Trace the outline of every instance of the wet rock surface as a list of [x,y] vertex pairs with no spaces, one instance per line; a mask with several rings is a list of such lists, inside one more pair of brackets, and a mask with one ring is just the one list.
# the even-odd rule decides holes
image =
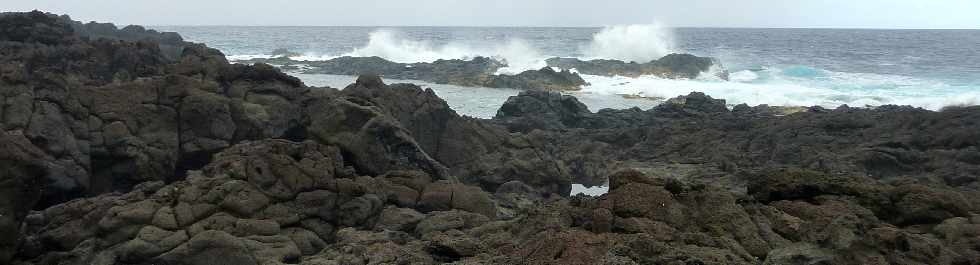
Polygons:
[[[527,91],[509,99],[491,121],[459,116],[431,91],[408,84],[387,84],[377,76],[365,75],[343,90],[310,87],[268,65],[232,65],[217,51],[198,44],[180,42],[180,57],[169,57],[163,47],[174,35],[72,22],[66,18],[36,12],[0,14],[0,116],[3,132],[0,136],[0,264],[876,264],[975,264],[980,258],[980,196],[977,178],[980,173],[980,107],[958,107],[936,112],[906,107],[808,109],[790,114],[776,107],[734,106],[697,92],[673,99],[653,109],[602,110],[592,113],[574,97],[543,91]],[[609,184],[609,193],[597,197],[567,196],[571,183]]]
[[514,75],[506,74],[497,74],[497,70],[505,67],[506,63],[488,57],[478,57],[468,60],[455,59],[451,60],[438,60],[433,62],[403,63],[392,62],[379,57],[352,57],[346,56],[323,61],[297,61],[285,56],[275,58],[246,60],[240,63],[266,63],[279,66],[283,69],[297,70],[301,73],[312,74],[355,75],[378,75],[386,78],[397,79],[419,80],[439,84],[446,84],[476,87],[509,88],[529,90],[569,91],[578,89],[587,84],[578,74],[566,70],[556,71],[548,67],[537,70],[528,70]]
[[[556,57],[547,59],[546,62],[549,67],[555,67],[563,69],[575,69],[580,73],[589,75],[634,77],[647,75],[658,76],[664,78],[678,78],[693,79],[709,71],[713,66],[723,70],[718,61],[708,57],[700,57],[688,54],[670,54],[659,59],[648,62],[626,62],[617,60],[599,59],[585,61],[575,58],[564,58]],[[722,71],[717,77],[727,80],[729,75]]]

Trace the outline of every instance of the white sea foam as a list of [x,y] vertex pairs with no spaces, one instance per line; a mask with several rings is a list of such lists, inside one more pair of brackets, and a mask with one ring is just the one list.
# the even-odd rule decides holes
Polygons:
[[594,35],[592,42],[584,48],[584,52],[588,57],[607,59],[614,59],[626,61],[633,61],[643,63],[658,59],[674,51],[673,38],[672,31],[664,27],[658,23],[653,24],[621,25],[605,27],[601,31]]
[[[536,70],[546,66],[545,59],[553,56],[543,54],[523,40],[514,38],[493,43],[476,46],[464,43],[454,42],[435,44],[428,41],[405,38],[399,31],[392,29],[380,29],[370,33],[368,43],[349,52],[337,54],[325,54],[309,51],[299,56],[289,58],[302,61],[317,61],[328,60],[343,56],[363,57],[376,56],[392,61],[403,63],[431,62],[441,59],[469,59],[479,56],[491,57],[506,62],[508,66],[499,70],[497,74],[516,74],[526,70]],[[658,24],[646,25],[622,25],[606,27],[594,35],[590,44],[581,47],[581,52],[591,59],[613,59],[643,62],[657,59],[673,51],[673,38],[670,30]],[[270,55],[233,55],[227,57],[232,61],[274,57]]]
[[539,52],[524,41],[520,39],[511,39],[504,45],[496,47],[495,58],[502,59],[507,63],[508,67],[498,69],[497,74],[517,74],[526,70],[532,70],[539,69],[548,66]]
[[647,76],[635,78],[583,75],[584,79],[591,84],[583,88],[582,92],[611,95],[632,95],[653,98],[668,98],[695,92],[703,92],[715,98],[725,99],[729,105],[745,103],[752,106],[763,104],[785,106],[822,106],[830,108],[845,104],[855,107],[889,105],[910,105],[935,110],[948,106],[976,105],[980,104],[980,93],[974,88],[953,86],[937,81],[900,76],[858,73],[845,73],[822,70],[796,70],[787,72],[782,69],[767,69],[763,74],[766,78],[757,73],[749,71],[739,71],[732,74],[730,81],[724,81],[711,79],[679,80]]
[[[804,66],[765,66],[760,69],[732,71],[727,82],[714,75],[724,69],[714,69],[693,80],[675,80],[646,76],[635,78],[582,75],[589,84],[575,95],[598,103],[589,106],[596,110],[597,106],[622,108],[635,106],[647,109],[651,105],[649,100],[631,101],[614,100],[625,94],[651,98],[668,98],[699,91],[732,104],[802,106],[814,106],[834,107],[844,104],[861,107],[891,104],[916,106],[936,110],[953,105],[980,105],[980,87],[953,86],[936,80],[894,75],[837,72]],[[440,59],[468,59],[478,56],[489,56],[505,62],[510,66],[498,69],[497,74],[516,74],[526,70],[539,69],[546,66],[544,59],[549,57],[522,39],[488,40],[496,43],[482,44],[477,46],[456,42],[438,44],[405,38],[396,30],[378,30],[370,34],[368,44],[343,54],[325,54],[307,53],[291,59],[309,61],[327,60],[341,56],[378,56],[392,61],[405,63],[430,62]],[[670,30],[658,24],[612,26],[604,28],[594,35],[590,43],[581,47],[586,59],[615,59],[645,62],[675,51]],[[229,55],[230,61],[272,57],[268,55]],[[492,116],[492,112],[482,110],[474,116]],[[737,57],[728,59],[737,62]]]
[[228,55],[227,54],[226,59],[230,61],[244,61],[254,59],[268,59],[273,57],[272,55],[260,54],[248,54],[246,55]]
[[289,58],[293,60],[300,61],[325,61],[333,59],[340,57],[341,56],[331,55],[324,55],[312,53],[304,53],[304,54],[297,56],[290,56]]
[[[508,67],[500,68],[497,73],[502,74],[516,74],[526,70],[539,69],[546,66],[543,55],[521,39],[510,39],[505,42],[478,47],[461,43],[454,42],[438,45],[425,41],[412,40],[401,37],[398,32],[390,30],[378,30],[370,34],[368,43],[364,46],[357,48],[350,52],[339,55],[356,57],[377,56],[391,61],[403,63],[431,62],[441,59],[469,59],[479,56],[490,57],[507,63]],[[328,60],[339,56],[324,56],[308,55],[301,58],[305,60]]]
[[604,186],[599,186],[587,187],[581,184],[572,184],[570,196],[575,196],[573,195],[581,194],[589,196],[600,196],[604,194],[608,193],[609,189],[608,185]]
[[744,70],[740,71],[734,72],[730,74],[729,79],[734,82],[750,82],[754,81],[759,78],[758,74],[752,71],[748,70]]
[[[425,41],[412,40],[401,37],[399,33],[393,30],[378,30],[371,33],[367,44],[341,56],[378,56],[392,61],[405,63],[430,62],[441,59],[467,59],[479,56],[491,57],[506,62],[509,66],[499,70],[497,74],[515,74],[527,70],[535,70],[546,66],[545,61],[548,57],[521,39],[512,39],[479,47],[455,42],[438,45]],[[660,58],[669,53],[674,52],[672,32],[659,24],[648,24],[644,25],[627,25],[609,26],[596,33],[589,45],[581,47],[582,53],[593,59],[615,59],[629,61],[646,62]],[[337,56],[321,56],[320,59],[329,59]]]
[[370,33],[369,40],[365,46],[356,49],[343,55],[357,57],[378,56],[396,62],[408,63],[423,62],[431,62],[440,59],[465,59],[479,54],[469,47],[454,43],[438,46],[433,45],[427,41],[423,41],[411,40],[400,37],[396,31],[383,29]]

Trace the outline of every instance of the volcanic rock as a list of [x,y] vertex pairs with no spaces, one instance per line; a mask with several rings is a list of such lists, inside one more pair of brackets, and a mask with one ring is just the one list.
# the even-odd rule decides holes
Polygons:
[[[7,264],[690,264],[974,264],[980,255],[980,184],[977,180],[980,170],[980,107],[952,107],[936,112],[901,106],[826,109],[815,107],[789,114],[774,106],[729,106],[700,92],[674,98],[651,110],[590,110],[573,97],[547,92],[525,92],[511,98],[491,121],[459,116],[431,91],[409,84],[386,84],[377,76],[365,75],[343,90],[308,87],[268,65],[230,65],[218,50],[184,42],[178,57],[169,57],[162,46],[180,39],[131,27],[120,30],[100,24],[86,25],[87,35],[67,18],[34,12],[0,14],[0,128],[0,197],[1,262]],[[571,183],[609,186],[609,194],[568,196]],[[438,71],[470,71],[451,63]]]
[[[693,79],[710,70],[711,66],[720,67],[719,62],[715,59],[707,57],[700,57],[688,54],[670,54],[659,59],[648,62],[625,62],[617,60],[598,59],[585,61],[575,58],[561,58],[557,57],[547,59],[546,62],[549,67],[555,67],[563,69],[575,69],[580,73],[590,75],[613,76],[623,76],[634,77],[646,75],[651,75],[666,78],[680,78]],[[719,76],[723,79],[727,79],[727,72]]]
[[433,62],[399,63],[389,61],[379,57],[352,57],[346,56],[323,61],[296,61],[284,56],[270,59],[254,59],[241,62],[246,63],[267,63],[277,65],[283,68],[294,68],[299,65],[303,65],[302,73],[311,74],[353,75],[378,75],[392,79],[401,79],[418,80],[440,84],[446,84],[476,87],[509,88],[528,90],[566,91],[577,90],[587,83],[577,74],[566,70],[556,71],[548,67],[537,70],[528,70],[515,75],[496,74],[497,70],[507,65],[495,59],[484,57],[476,57],[470,60],[438,60]]

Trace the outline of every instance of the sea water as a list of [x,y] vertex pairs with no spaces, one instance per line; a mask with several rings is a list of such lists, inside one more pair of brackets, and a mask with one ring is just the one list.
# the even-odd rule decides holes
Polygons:
[[[973,105],[980,103],[980,30],[883,30],[861,29],[752,29],[674,28],[652,24],[614,26],[599,28],[491,28],[449,27],[243,27],[221,26],[193,27],[154,27],[161,30],[180,32],[187,40],[205,43],[224,52],[232,61],[268,56],[273,49],[284,48],[302,54],[293,59],[308,60],[324,60],[341,56],[377,56],[404,63],[489,56],[508,61],[509,66],[498,72],[504,75],[544,67],[544,59],[556,56],[589,59],[601,58],[643,62],[658,58],[669,53],[687,53],[718,58],[731,77],[727,82],[710,76],[691,80],[673,80],[647,76],[634,78],[624,77],[582,76],[590,85],[575,93],[595,111],[600,108],[651,107],[660,99],[701,91],[713,97],[726,99],[729,104],[808,106],[817,105],[831,108],[844,104],[854,107],[875,106],[890,104],[909,105],[935,110],[948,106]],[[516,94],[515,90],[443,86],[410,80],[403,80],[432,88],[461,114],[489,118],[506,98]],[[307,83],[318,86],[323,79],[351,81],[347,78],[298,75]],[[645,97],[650,99],[624,99],[623,95]],[[334,87],[343,87],[342,83],[329,83]]]
[[[593,111],[605,108],[652,108],[664,99],[697,91],[726,100],[728,104],[837,107],[844,104],[854,107],[870,107],[890,104],[915,106],[938,111],[947,106],[980,105],[980,30],[788,29],[669,28],[659,24],[610,26],[598,28],[388,27],[240,27],[232,26],[152,27],[159,30],[180,32],[188,41],[201,42],[224,52],[231,61],[271,57],[270,52],[281,47],[300,54],[295,60],[326,60],[342,56],[377,56],[401,63],[428,62],[440,59],[467,59],[477,56],[487,56],[506,61],[509,66],[499,70],[497,74],[515,74],[525,70],[545,68],[545,59],[554,56],[646,62],[671,53],[686,53],[717,58],[722,64],[710,71],[729,71],[730,79],[722,80],[709,73],[698,79],[674,80],[651,76],[631,77],[581,75],[590,84],[577,91],[568,93],[577,97]],[[508,97],[519,94],[518,89],[478,88],[436,84],[415,80],[384,80],[388,83],[413,83],[433,90],[460,114],[481,118],[491,118]],[[342,88],[356,80],[352,76],[293,74],[311,86]],[[606,186],[591,187],[575,184],[571,194],[601,195],[609,190]]]

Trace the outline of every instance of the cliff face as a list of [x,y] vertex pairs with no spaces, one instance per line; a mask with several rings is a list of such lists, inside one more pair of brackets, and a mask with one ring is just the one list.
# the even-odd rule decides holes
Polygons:
[[[510,99],[492,121],[460,117],[432,92],[409,84],[385,84],[379,77],[363,76],[343,90],[309,87],[268,65],[232,65],[216,50],[181,40],[178,35],[100,24],[81,24],[62,17],[35,12],[0,14],[0,198],[0,264],[744,264],[971,264],[980,259],[980,194],[979,108],[958,108],[937,112],[902,107],[817,109],[786,115],[779,108],[738,106],[729,111],[724,102],[699,93],[677,98],[652,110],[608,110],[592,113],[574,98],[545,92],[527,92]],[[566,197],[572,183],[610,183],[610,193],[599,197]]]

